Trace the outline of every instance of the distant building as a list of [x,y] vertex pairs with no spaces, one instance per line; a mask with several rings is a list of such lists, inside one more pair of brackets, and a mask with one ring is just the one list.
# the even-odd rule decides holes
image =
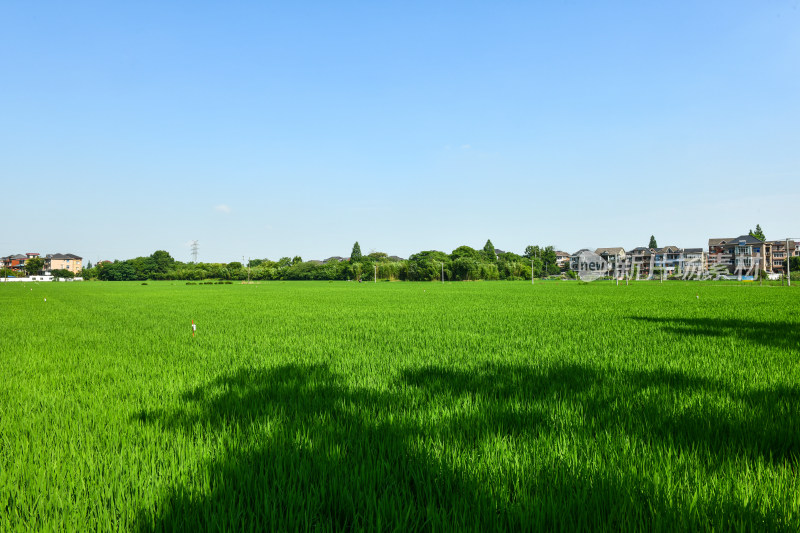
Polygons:
[[706,272],[708,268],[707,254],[703,248],[685,248],[683,251],[683,263],[681,266],[681,271],[684,272],[688,270],[695,273]]
[[570,254],[562,251],[556,251],[556,263],[560,269],[564,270],[569,267],[570,259]]
[[767,242],[771,247],[772,252],[771,257],[771,269],[766,269],[770,272],[781,274],[786,274],[786,262],[790,257],[794,257],[800,255],[800,247],[792,240],[788,240],[788,249],[787,246],[787,239],[782,240],[776,240]]
[[2,266],[5,268],[16,271],[20,271],[24,270],[25,262],[30,258],[39,256],[39,253],[29,253],[25,255],[20,254],[12,255],[7,256],[2,258]]
[[570,269],[577,272],[577,271],[581,270],[581,261],[585,253],[593,254],[594,251],[584,248],[577,251],[570,256]]
[[717,238],[709,239],[708,254],[708,262],[709,268],[715,267],[727,269],[732,274],[743,275],[753,275],[761,270],[772,271],[772,245],[761,240],[751,235],[742,235],[734,238]]
[[632,273],[636,272],[635,277],[639,278],[644,277],[646,278],[650,276],[651,266],[653,259],[654,250],[646,247],[637,247],[627,252],[626,254],[629,262],[629,267]]
[[77,275],[82,271],[82,258],[74,254],[58,254],[49,254],[45,256],[45,271],[62,270],[67,270]]
[[609,271],[610,272],[620,273],[625,269],[626,263],[626,253],[623,247],[613,247],[609,248],[599,248],[594,252],[601,257],[607,262]]
[[679,274],[683,269],[683,251],[679,248],[675,246],[666,246],[661,248],[654,250],[654,254],[653,267],[662,269],[666,275]]

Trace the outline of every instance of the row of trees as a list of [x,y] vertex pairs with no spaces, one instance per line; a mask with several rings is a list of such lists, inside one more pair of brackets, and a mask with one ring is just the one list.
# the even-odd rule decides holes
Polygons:
[[291,259],[287,257],[274,261],[256,258],[245,265],[239,262],[223,263],[184,263],[174,260],[167,251],[157,251],[150,256],[111,262],[103,262],[82,271],[84,279],[95,279],[111,281],[158,280],[199,280],[210,279],[233,280],[357,280],[368,279],[424,281],[441,280],[451,281],[474,280],[503,280],[530,279],[532,274],[537,277],[561,274],[553,247],[528,246],[522,255],[506,251],[498,254],[490,241],[480,250],[465,246],[458,247],[449,254],[436,250],[418,252],[407,259],[392,258],[382,251],[363,255],[357,241],[348,260],[304,261],[298,256]]
[[[82,271],[83,278],[115,281],[152,280],[202,280],[207,279],[230,280],[356,280],[368,279],[424,281],[444,280],[449,281],[476,280],[517,280],[561,274],[554,247],[529,245],[521,255],[510,252],[497,252],[489,239],[483,249],[475,249],[469,246],[460,246],[450,253],[433,250],[417,252],[407,259],[393,258],[382,252],[373,252],[364,256],[358,242],[354,244],[349,259],[343,260],[336,258],[326,261],[305,261],[299,256],[282,258],[276,261],[255,258],[245,265],[239,262],[223,263],[184,263],[174,260],[167,251],[159,250],[149,256],[120,261],[99,263]],[[800,273],[800,256],[790,259],[790,270]],[[656,237],[650,236],[649,248],[657,248]],[[756,234],[763,239],[761,227],[756,225]]]

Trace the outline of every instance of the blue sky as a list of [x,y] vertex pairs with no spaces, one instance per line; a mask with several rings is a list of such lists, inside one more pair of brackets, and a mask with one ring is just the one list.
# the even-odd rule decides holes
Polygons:
[[769,238],[800,237],[800,2],[568,2],[331,2],[270,4],[263,2],[4,3],[0,10],[0,185],[6,227],[0,238],[0,255],[32,251],[75,253],[89,259],[125,259],[163,249],[184,262],[190,258],[189,241],[200,241],[199,260],[221,261],[301,255],[305,259],[346,256],[357,239],[365,253],[374,250],[404,256],[427,248],[450,251],[463,243],[480,248],[489,237],[497,248],[519,252],[528,244],[552,244],[568,252],[584,247],[645,245],[653,233],[661,245],[705,246],[709,237],[738,235],[760,223]]

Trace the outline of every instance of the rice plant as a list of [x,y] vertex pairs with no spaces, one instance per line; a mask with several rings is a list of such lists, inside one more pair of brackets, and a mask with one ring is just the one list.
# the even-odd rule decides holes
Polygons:
[[638,283],[625,287],[602,283],[385,283],[271,282],[254,285],[187,285],[181,282],[6,285],[0,291],[0,530],[424,530],[598,529],[603,530],[800,530],[800,320],[797,288],[707,283]]

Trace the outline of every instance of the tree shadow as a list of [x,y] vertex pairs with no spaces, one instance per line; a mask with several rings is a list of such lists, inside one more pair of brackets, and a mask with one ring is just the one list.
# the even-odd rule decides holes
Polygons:
[[[590,473],[565,459],[532,469],[512,468],[499,472],[480,472],[459,460],[465,455],[473,458],[487,438],[525,444],[544,437],[553,442],[566,439],[588,442],[610,431],[685,452],[700,448],[722,461],[747,453],[797,463],[799,391],[781,390],[738,395],[728,393],[721,384],[668,371],[608,374],[584,365],[565,364],[544,368],[509,365],[485,365],[469,371],[435,367],[406,370],[386,391],[354,386],[324,365],[288,365],[268,370],[242,370],[185,393],[183,410],[142,411],[135,420],[201,436],[223,436],[223,455],[208,462],[194,482],[171,488],[155,509],[141,510],[137,526],[142,531],[181,529],[265,530],[306,529],[434,530],[579,529],[708,529],[740,524],[759,529],[789,529],[785,516],[722,499],[692,508],[665,495],[647,476],[609,468]],[[744,407],[732,416],[693,407],[678,412],[664,398],[695,394],[726,395]],[[581,405],[587,421],[580,426],[562,427],[556,412],[565,405]],[[784,431],[774,418],[761,419],[776,402],[792,409]]]
[[[520,414],[511,407],[514,399],[536,403],[545,412],[553,410],[554,402],[564,398],[581,405],[586,421],[583,431],[590,436],[613,427],[648,441],[653,439],[690,449],[702,448],[722,460],[745,455],[765,458],[774,463],[800,463],[800,389],[782,386],[749,391],[731,390],[729,386],[718,381],[689,376],[680,371],[661,369],[656,370],[601,372],[577,365],[564,365],[541,372],[525,367],[498,365],[486,365],[475,370],[445,370],[437,367],[408,371],[402,375],[405,382],[426,391],[432,402],[438,402],[445,395],[456,401],[459,397],[480,395],[490,400],[478,416],[486,416],[494,426],[503,421],[512,421],[511,426],[531,429]],[[542,432],[542,423],[536,426]]]
[[795,350],[800,350],[800,324],[784,321],[778,321],[762,322],[738,319],[700,318],[629,316],[628,319],[652,323],[661,325],[663,330],[681,336],[694,336],[727,337],[738,338],[764,346]]
[[[383,529],[421,530],[436,524],[451,524],[453,528],[472,529],[477,525],[490,528],[499,520],[493,502],[481,487],[462,473],[436,461],[417,440],[421,434],[404,419],[397,395],[347,387],[346,381],[323,365],[289,365],[266,371],[244,370],[184,394],[189,409],[172,412],[166,410],[141,412],[136,418],[145,423],[158,423],[166,429],[208,432],[225,435],[240,432],[226,443],[222,457],[209,463],[203,482],[211,494],[199,495],[188,486],[172,488],[155,511],[143,509],[138,518],[139,531],[192,530]],[[519,514],[505,518],[511,523],[522,523]]]

